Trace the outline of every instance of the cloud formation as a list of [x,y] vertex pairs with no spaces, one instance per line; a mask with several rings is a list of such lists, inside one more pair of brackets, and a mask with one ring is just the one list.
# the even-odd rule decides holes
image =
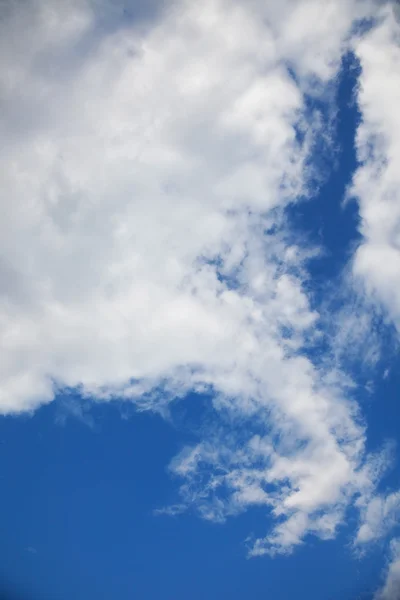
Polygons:
[[393,492],[385,496],[379,495],[372,497],[362,511],[362,521],[355,540],[357,544],[363,544],[374,541],[385,536],[393,528],[398,524],[400,513],[400,492]]
[[[289,552],[309,534],[331,539],[356,495],[370,497],[375,484],[371,460],[365,453],[365,431],[358,409],[347,390],[347,375],[311,354],[322,334],[318,314],[306,292],[308,248],[299,247],[290,231],[284,208],[311,193],[312,170],[309,166],[314,144],[324,125],[318,112],[307,109],[305,94],[324,100],[330,92],[356,23],[374,10],[374,3],[343,0],[262,2],[257,1],[207,0],[201,4],[179,1],[141,28],[129,22],[106,32],[99,24],[99,10],[109,5],[79,2],[3,4],[0,25],[1,168],[2,210],[0,245],[0,334],[3,344],[0,372],[0,413],[28,412],[53,399],[61,388],[79,388],[81,395],[98,400],[121,398],[135,402],[140,409],[157,410],[191,391],[212,392],[217,421],[196,447],[184,449],[171,463],[171,470],[183,479],[180,510],[191,505],[206,519],[222,520],[253,505],[264,505],[277,520],[274,530],[251,544],[251,554]],[[355,178],[353,193],[359,198],[364,240],[354,260],[354,271],[398,319],[396,293],[387,283],[395,275],[396,264],[385,260],[388,272],[376,267],[381,256],[398,252],[392,207],[397,176],[394,167],[399,137],[395,111],[375,104],[383,96],[374,82],[383,63],[392,73],[398,62],[389,16],[355,46],[363,68],[359,100],[364,119],[356,143],[363,164]],[[379,44],[388,44],[389,58],[384,58]],[[367,155],[374,135],[374,153]]]
[[374,595],[374,600],[397,600],[400,593],[400,539],[394,539],[391,544],[391,559],[387,570],[385,583],[381,589]]
[[355,43],[355,51],[362,69],[359,81],[358,102],[362,118],[357,134],[356,144],[360,167],[355,174],[351,193],[358,199],[361,223],[362,242],[355,255],[353,268],[355,277],[360,280],[370,298],[381,306],[398,330],[400,326],[400,294],[398,285],[400,274],[400,209],[399,194],[400,176],[398,168],[400,157],[400,119],[398,107],[400,100],[400,46],[399,42],[400,28],[391,5],[380,12],[377,26]]

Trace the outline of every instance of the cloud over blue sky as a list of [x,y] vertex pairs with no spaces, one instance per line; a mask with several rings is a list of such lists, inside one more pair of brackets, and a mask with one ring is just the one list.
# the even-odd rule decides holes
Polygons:
[[[400,30],[393,4],[371,0],[216,0],[151,3],[92,1],[4,2],[0,9],[1,199],[0,272],[0,411],[3,416],[30,414],[73,390],[70,413],[92,424],[89,406],[117,401],[174,422],[174,409],[198,398],[207,408],[196,419],[197,438],[164,462],[175,483],[175,498],[155,512],[180,515],[190,510],[206,521],[223,523],[252,509],[264,513],[247,540],[248,556],[294,556],[301,545],[335,539],[351,513],[354,520],[349,552],[364,554],[374,542],[390,544],[392,561],[377,599],[398,599],[399,552],[395,534],[400,508],[400,492],[383,481],[397,454],[384,429],[374,448],[360,390],[366,385],[372,394],[392,365],[385,363],[387,332],[391,331],[392,356],[396,354],[400,317]],[[338,229],[335,240],[341,259],[340,270],[329,283],[327,273],[317,277],[315,265],[328,254],[323,235],[299,229],[292,215],[308,203],[324,213],[324,184],[335,170],[343,141],[337,136],[338,88],[344,63],[350,55],[357,68],[353,70],[354,101],[359,115],[354,142],[356,166],[342,196],[333,198],[336,207],[357,206],[358,216],[345,260],[339,250],[345,235]]]

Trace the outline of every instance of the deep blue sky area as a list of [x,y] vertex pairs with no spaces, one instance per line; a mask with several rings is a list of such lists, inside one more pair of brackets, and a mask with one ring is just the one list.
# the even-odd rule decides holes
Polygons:
[[286,557],[246,559],[245,539],[252,530],[266,529],[269,524],[264,511],[256,510],[221,525],[206,523],[190,513],[177,517],[155,516],[152,510],[176,498],[176,482],[172,481],[165,470],[166,463],[188,439],[157,417],[141,414],[123,420],[118,406],[97,406],[92,411],[93,423],[91,427],[72,417],[61,423],[62,404],[58,401],[42,408],[32,417],[1,419],[0,426],[2,491],[0,518],[1,579],[8,598],[46,599],[95,598],[186,600],[254,597],[287,600],[294,598],[350,600],[374,588],[382,564],[377,551],[361,561],[354,559],[346,545],[349,533],[345,526],[336,541],[323,543],[315,540],[296,550],[295,559]]
[[[245,540],[250,534],[265,535],[271,525],[266,509],[254,509],[223,524],[209,524],[190,512],[174,517],[154,515],[154,510],[177,502],[179,482],[167,472],[168,463],[185,444],[197,441],[190,429],[148,413],[136,413],[117,403],[95,405],[79,419],[64,408],[71,398],[61,397],[29,416],[0,418],[0,599],[19,600],[109,600],[240,600],[247,598],[266,600],[369,600],[379,584],[385,557],[382,544],[375,546],[362,558],[354,557],[350,544],[356,523],[352,513],[334,541],[321,541],[311,537],[290,556],[247,558]],[[298,234],[325,247],[328,254],[313,261],[310,270],[312,280],[323,286],[338,277],[358,238],[356,204],[341,207],[344,193],[355,167],[354,134],[359,115],[352,99],[357,68],[352,57],[346,57],[339,84],[335,166],[315,199],[302,203],[291,209],[291,217]],[[360,394],[361,405],[369,426],[369,447],[377,450],[387,438],[395,438],[400,428],[400,411],[398,407],[399,363],[391,357],[389,374],[374,377],[374,390]],[[393,488],[400,483],[395,467],[384,482]],[[186,420],[190,422],[192,407],[185,404]],[[202,400],[193,395],[191,404]]]
[[328,123],[333,119],[332,132],[334,136],[327,145],[317,141],[310,163],[320,165],[318,171],[322,174],[318,192],[308,200],[290,206],[288,212],[292,225],[302,239],[324,249],[324,254],[310,264],[310,272],[313,281],[323,284],[338,276],[360,238],[357,227],[359,217],[356,201],[343,202],[347,187],[357,166],[356,152],[354,142],[356,131],[360,118],[355,96],[359,66],[358,61],[352,53],[348,53],[343,59],[336,87],[335,110],[321,102],[317,102],[310,97],[308,101],[309,110],[320,110]]

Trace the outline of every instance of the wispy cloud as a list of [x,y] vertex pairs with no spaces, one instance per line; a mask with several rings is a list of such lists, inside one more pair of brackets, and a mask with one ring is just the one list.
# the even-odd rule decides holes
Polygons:
[[394,527],[399,523],[400,511],[400,492],[393,492],[385,496],[379,495],[372,498],[362,510],[362,521],[355,540],[357,544],[364,544],[382,538]]
[[400,593],[400,539],[394,539],[391,543],[391,559],[387,570],[385,583],[381,589],[374,595],[374,600],[398,600]]

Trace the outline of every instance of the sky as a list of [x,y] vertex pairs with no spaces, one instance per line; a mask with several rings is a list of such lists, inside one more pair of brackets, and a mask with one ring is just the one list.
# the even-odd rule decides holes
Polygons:
[[190,0],[65,0],[43,3],[38,0],[4,0],[0,4],[0,205],[0,599],[70,599],[218,600],[251,597],[275,600],[400,600],[399,354],[400,318],[400,3],[381,0],[206,0],[199,4]]

